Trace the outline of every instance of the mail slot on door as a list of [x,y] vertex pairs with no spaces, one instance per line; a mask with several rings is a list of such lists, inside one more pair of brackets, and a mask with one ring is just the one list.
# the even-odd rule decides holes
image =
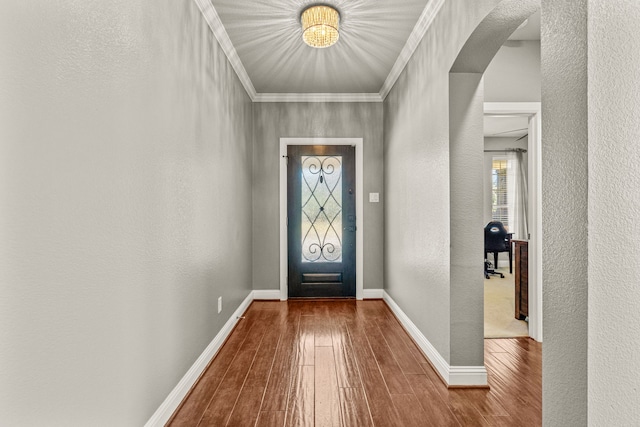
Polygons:
[[302,273],[302,282],[307,284],[328,283],[342,283],[342,273]]

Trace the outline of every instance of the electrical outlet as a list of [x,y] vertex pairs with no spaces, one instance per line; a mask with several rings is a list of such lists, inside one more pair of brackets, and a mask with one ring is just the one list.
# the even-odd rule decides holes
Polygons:
[[218,305],[217,309],[218,313],[221,313],[222,309],[222,299],[221,295],[218,299]]

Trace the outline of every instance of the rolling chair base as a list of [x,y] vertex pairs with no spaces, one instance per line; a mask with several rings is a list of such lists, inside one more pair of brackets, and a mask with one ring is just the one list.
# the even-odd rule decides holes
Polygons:
[[493,267],[491,262],[485,260],[485,267],[484,274],[486,279],[490,279],[490,276],[493,275],[500,276],[500,278],[504,278],[504,274],[495,271]]

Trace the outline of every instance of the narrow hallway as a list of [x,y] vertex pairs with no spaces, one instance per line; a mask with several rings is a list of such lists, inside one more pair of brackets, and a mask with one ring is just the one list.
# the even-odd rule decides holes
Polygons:
[[286,425],[325,426],[501,426],[510,425],[533,426],[541,425],[541,344],[527,338],[492,340],[485,340],[485,361],[489,375],[490,389],[448,389],[382,300],[339,300],[299,301],[254,301],[220,351],[169,422],[170,426],[281,426]]

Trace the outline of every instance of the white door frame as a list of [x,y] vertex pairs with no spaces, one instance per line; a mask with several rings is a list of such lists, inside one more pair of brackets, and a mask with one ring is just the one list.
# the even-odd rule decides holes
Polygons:
[[529,116],[528,158],[529,165],[528,170],[529,208],[530,218],[529,231],[531,235],[529,242],[529,287],[528,291],[529,315],[529,335],[537,341],[542,342],[543,336],[543,323],[542,290],[543,286],[542,275],[542,214],[541,191],[542,187],[541,166],[541,102],[484,102],[484,114],[521,114]]
[[287,146],[292,145],[349,145],[355,147],[356,175],[356,299],[363,300],[363,241],[364,228],[363,213],[364,209],[363,178],[363,151],[364,147],[362,138],[280,138],[280,189],[279,193],[280,199],[280,300],[288,300],[288,251],[287,216]]

